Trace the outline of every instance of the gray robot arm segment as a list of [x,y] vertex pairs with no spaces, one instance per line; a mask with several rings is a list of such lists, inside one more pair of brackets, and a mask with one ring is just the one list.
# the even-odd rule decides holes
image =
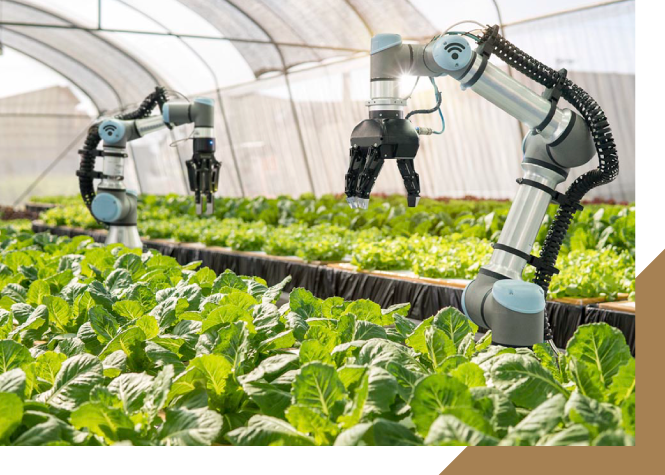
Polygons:
[[199,97],[190,102],[180,102],[167,103],[163,109],[163,121],[173,127],[185,123],[194,123],[193,141],[194,151],[193,157],[186,162],[189,186],[194,193],[197,214],[203,214],[203,197],[205,197],[206,206],[205,211],[207,215],[212,215],[214,211],[214,194],[217,190],[221,165],[215,158],[214,154],[216,145],[214,135],[214,103],[210,98]]
[[213,194],[217,189],[220,164],[214,157],[215,146],[214,129],[214,102],[207,98],[195,98],[192,102],[186,101],[158,102],[162,107],[162,115],[149,115],[154,106],[147,108],[139,114],[132,114],[118,118],[104,119],[96,128],[97,135],[103,143],[102,153],[87,148],[83,151],[87,156],[102,155],[104,160],[102,173],[91,171],[86,173],[92,177],[102,179],[97,188],[98,192],[90,204],[90,210],[94,217],[110,227],[107,243],[121,242],[130,247],[142,247],[136,226],[137,216],[137,195],[125,189],[124,180],[124,162],[127,157],[126,144],[159,130],[194,123],[193,145],[194,151],[193,158],[186,162],[191,190],[195,193],[197,212],[202,213],[202,195],[206,198],[207,205],[206,210],[207,214],[212,214],[214,210]]
[[[531,90],[488,61],[495,44],[483,41],[474,52],[463,36],[450,34],[437,37],[425,45],[404,44],[399,35],[378,35],[372,38],[369,118],[357,126],[352,133],[349,171],[346,177],[347,200],[352,207],[366,208],[371,190],[385,159],[397,159],[408,191],[409,206],[415,206],[419,192],[418,176],[413,165],[419,145],[419,135],[428,135],[428,130],[415,127],[403,117],[407,99],[400,97],[399,81],[403,75],[428,76],[449,76],[459,82],[463,90],[470,89],[532,129],[523,142],[524,159],[522,163],[524,174],[518,181],[519,187],[489,264],[482,267],[477,278],[466,289],[461,299],[465,314],[480,326],[493,329],[495,342],[510,346],[529,346],[545,339],[545,287],[521,281],[524,267],[529,264],[550,275],[557,272],[551,259],[538,258],[530,254],[549,204],[552,200],[573,209],[579,207],[578,198],[561,194],[554,189],[567,178],[569,169],[586,164],[597,151],[586,120],[572,110],[559,108],[557,103],[564,86],[570,88],[570,81],[566,82],[565,71],[559,72],[553,85],[542,95]],[[484,38],[497,38],[498,27],[488,28]]]

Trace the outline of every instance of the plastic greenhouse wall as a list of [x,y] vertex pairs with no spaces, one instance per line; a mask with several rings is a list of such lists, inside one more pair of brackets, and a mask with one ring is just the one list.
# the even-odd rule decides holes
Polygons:
[[[40,58],[44,68],[57,68],[64,78],[60,85],[6,97],[0,86],[0,204],[14,204],[41,173],[43,177],[34,194],[77,194],[76,167],[83,134],[99,111],[117,108],[119,103],[128,107],[151,90],[149,74],[175,89],[182,86],[186,95],[205,95],[219,103],[216,117],[217,157],[223,164],[219,195],[240,196],[343,192],[350,132],[367,114],[365,104],[369,94],[369,59],[365,54],[332,62],[304,64],[290,69],[287,78],[274,72],[247,82],[250,68],[275,69],[275,46],[250,43],[246,50],[268,62],[225,66],[223,59],[243,51],[224,41],[167,38],[161,43],[152,38],[141,48],[131,48],[146,69],[130,86],[117,70],[106,77],[101,61],[89,62],[88,69],[52,50],[46,61],[34,40],[3,30],[9,54]],[[634,1],[622,1],[586,10],[510,23],[510,8],[505,6],[504,33],[507,38],[553,68],[567,67],[570,77],[593,95],[607,112],[620,151],[621,172],[616,182],[592,191],[587,197],[634,201],[635,126]],[[455,81],[442,78],[437,80],[442,92],[446,131],[441,137],[423,137],[415,166],[421,177],[422,194],[428,196],[512,198],[516,190],[514,179],[520,176],[521,142],[525,130],[518,122],[471,92],[463,92]],[[144,193],[187,193],[183,172],[184,162],[191,156],[190,126],[163,132],[133,143],[126,169],[128,185]],[[387,163],[374,192],[403,193],[403,185],[394,163]],[[411,108],[431,107],[434,101],[429,81],[421,80],[413,95]],[[187,45],[207,54],[208,70],[195,60],[166,64],[168,51],[180,58],[192,53]],[[64,51],[85,43],[90,35],[68,30],[58,37]],[[412,2],[441,29],[454,17],[438,18],[432,2]],[[139,35],[103,33],[103,40],[130,47]],[[293,63],[312,59],[297,48],[280,47]],[[414,117],[416,124],[438,128],[438,116]],[[206,4],[194,1],[166,2],[184,8],[177,13],[184,16],[189,4]],[[81,107],[84,92],[91,96],[93,107]],[[431,34],[432,25],[423,26],[424,33]],[[343,54],[322,51],[323,57]],[[586,170],[571,173],[570,181]],[[44,173],[61,154],[56,166]],[[404,82],[408,90],[413,83],[412,79]],[[367,2],[354,2],[365,9]],[[480,21],[499,22],[495,17]],[[416,18],[409,27],[417,29]],[[597,166],[595,158],[587,168]]]

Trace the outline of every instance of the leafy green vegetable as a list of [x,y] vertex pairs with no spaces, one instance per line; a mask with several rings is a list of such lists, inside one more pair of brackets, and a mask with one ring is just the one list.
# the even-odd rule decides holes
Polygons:
[[[448,307],[417,325],[407,318],[408,304],[383,309],[371,300],[349,302],[337,297],[321,300],[304,289],[294,289],[284,307],[274,305],[288,280],[271,287],[264,280],[223,271],[219,276],[197,263],[185,266],[153,252],[131,251],[120,246],[103,247],[87,238],[60,238],[0,228],[0,444],[17,445],[207,445],[212,444],[267,445],[633,445],[635,430],[635,364],[621,333],[602,323],[580,327],[568,345],[566,357],[555,356],[542,344],[531,350],[490,346],[491,334],[475,342],[476,327],[458,311]],[[464,225],[472,233],[482,230],[470,219]],[[433,230],[437,225],[423,217],[419,225]],[[311,214],[297,212],[302,219],[313,219]],[[61,282],[48,279],[64,272]],[[412,225],[402,220],[403,233]]]
[[[373,198],[367,211],[350,210],[345,201],[333,196],[292,198],[283,196],[275,199],[257,198],[216,198],[216,217],[197,218],[191,199],[176,195],[140,197],[141,233],[152,238],[172,238],[184,242],[201,242],[207,245],[224,246],[243,251],[262,251],[279,256],[297,256],[308,261],[349,261],[363,270],[409,270],[422,277],[473,279],[481,265],[488,263],[492,250],[491,243],[496,240],[508,214],[510,202],[456,200],[440,201],[423,198],[417,208],[406,208],[401,197]],[[635,278],[635,206],[586,204],[584,210],[576,215],[562,248],[557,266],[562,271],[553,277],[549,292],[550,298],[571,297],[603,297],[614,301],[621,294],[633,294]],[[71,226],[92,229],[100,227],[80,201],[45,197],[64,205],[53,208],[41,215],[47,224],[55,226]],[[539,233],[535,251],[539,251],[557,207],[551,205]],[[202,269],[197,277],[192,276],[190,282],[208,290],[212,274]],[[24,254],[17,254],[12,261],[14,267],[21,264],[27,269],[32,263]],[[37,284],[29,299],[38,298],[41,284]],[[531,279],[534,270],[527,269],[525,276]],[[7,293],[18,290],[8,286]],[[127,282],[123,275],[122,286]]]

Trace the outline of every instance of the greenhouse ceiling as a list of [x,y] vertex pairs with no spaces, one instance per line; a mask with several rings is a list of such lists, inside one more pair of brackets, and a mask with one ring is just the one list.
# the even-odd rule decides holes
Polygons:
[[444,2],[428,0],[387,0],[380,3],[363,0],[92,0],[0,0],[0,42],[6,47],[20,52],[58,72],[83,91],[100,112],[114,110],[139,101],[156,82],[186,94],[209,91],[324,62],[337,61],[366,54],[371,36],[383,32],[396,32],[411,40],[427,40],[453,21],[466,18],[509,26],[536,19],[598,6],[598,2],[573,0],[550,2],[480,0],[461,2]]

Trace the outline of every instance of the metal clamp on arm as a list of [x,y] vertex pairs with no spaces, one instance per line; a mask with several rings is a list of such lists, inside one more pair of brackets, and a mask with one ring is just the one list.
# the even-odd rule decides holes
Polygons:
[[549,272],[553,274],[557,274],[560,272],[557,268],[545,264],[540,257],[536,256],[523,252],[518,249],[499,243],[493,243],[492,246],[494,249],[510,253],[519,257],[525,260],[527,264],[532,266],[537,269],[541,269],[545,271]]
[[552,119],[557,111],[558,102],[562,94],[564,85],[567,78],[567,70],[564,68],[558,71],[558,77],[556,82],[552,88],[548,88],[543,92],[542,97],[550,101],[550,109],[544,120],[533,129],[538,133],[542,132]]
[[544,185],[544,184],[531,180],[523,178],[519,178],[516,180],[517,184],[531,186],[535,188],[539,189],[549,194],[552,198],[552,202],[553,202],[559,205],[564,205],[571,206],[578,211],[582,211],[584,207],[577,201],[573,200],[568,196]]

